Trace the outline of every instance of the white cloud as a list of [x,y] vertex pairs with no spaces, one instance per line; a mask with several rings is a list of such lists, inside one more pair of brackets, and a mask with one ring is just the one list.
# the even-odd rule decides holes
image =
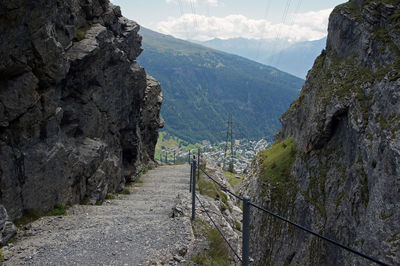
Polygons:
[[[218,1],[220,0],[201,0],[208,4],[212,6],[218,6],[219,2]],[[166,0],[166,3],[171,4],[169,3],[177,4],[179,0]],[[182,2],[186,2],[190,3],[190,2],[194,4],[195,3],[197,3],[197,0],[181,0]]]
[[267,20],[259,19],[251,19],[239,14],[235,14],[224,17],[208,17],[203,15],[185,14],[179,17],[170,17],[165,21],[157,23],[157,30],[165,34],[169,34],[179,38],[199,40],[203,41],[215,38],[219,38],[224,39],[240,37],[254,39],[286,39],[293,41],[315,40],[326,36],[329,15],[332,9],[325,9],[327,10],[313,11],[303,13],[299,13],[295,15],[289,13],[290,23],[285,24],[279,23],[273,23]]
[[212,6],[218,6],[218,0],[206,0],[206,3]]
[[[179,0],[166,0],[166,3],[169,3],[167,4],[172,3],[177,4]],[[184,2],[188,2],[197,3],[197,0],[180,0]]]

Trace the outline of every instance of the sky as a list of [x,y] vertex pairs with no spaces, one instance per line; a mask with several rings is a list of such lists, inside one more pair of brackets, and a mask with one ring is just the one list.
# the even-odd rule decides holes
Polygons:
[[155,31],[173,36],[181,39],[203,41],[216,38],[225,39],[233,38],[264,39],[284,39],[291,42],[316,40],[325,37],[327,33],[328,19],[330,13],[336,5],[346,2],[346,0],[137,0],[111,0],[112,4],[119,5],[124,16],[139,23],[140,25]]

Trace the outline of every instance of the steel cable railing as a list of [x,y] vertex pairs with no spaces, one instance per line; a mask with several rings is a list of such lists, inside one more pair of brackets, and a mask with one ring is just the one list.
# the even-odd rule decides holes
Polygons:
[[231,192],[227,187],[221,184],[213,178],[201,168],[199,169],[211,180],[221,188],[221,190],[230,194],[236,198],[240,200],[243,200],[243,197],[240,196],[235,194],[236,193]]
[[222,237],[229,247],[234,254],[238,259],[241,263],[242,261],[242,259],[233,248],[229,241],[227,239],[219,228],[216,224],[207,210],[204,206],[200,199],[196,193],[196,199],[197,197],[198,201],[203,209],[204,211],[207,215],[214,226]]
[[242,233],[243,233],[242,240],[243,238],[242,249],[242,255],[241,259],[233,249],[231,245],[226,239],[211,217],[208,213],[198,197],[195,192],[196,168],[196,160],[194,159],[191,165],[191,187],[190,189],[193,194],[192,201],[192,219],[194,219],[194,211],[195,205],[194,198],[198,199],[202,207],[218,231],[227,243],[230,248],[239,259],[243,265],[247,266],[249,263],[249,237],[250,233],[249,224],[249,207],[252,206],[270,215],[294,226],[304,231],[320,238],[328,242],[364,258],[376,263],[380,265],[389,265],[381,261],[342,244],[336,241],[326,237],[303,226],[293,222],[279,215],[260,206],[256,204],[251,202],[247,196],[242,197],[230,191],[227,187],[220,183],[212,177],[203,169],[199,167],[202,172],[212,181],[221,188],[221,190],[230,194],[236,198],[243,201],[243,223],[244,223]]
[[251,202],[250,201],[250,205],[258,209],[271,215],[276,218],[277,218],[294,226],[300,229],[316,236],[320,238],[344,249],[348,251],[358,255],[374,262],[381,265],[389,265],[376,259],[344,245],[336,241],[326,237],[311,230],[305,227],[291,221],[285,218],[266,209],[258,205]]

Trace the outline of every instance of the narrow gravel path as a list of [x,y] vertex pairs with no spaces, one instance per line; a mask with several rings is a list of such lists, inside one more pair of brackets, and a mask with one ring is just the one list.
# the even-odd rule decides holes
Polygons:
[[101,206],[90,206],[76,205],[69,209],[67,216],[51,217],[44,217],[32,223],[30,229],[24,232],[25,236],[18,238],[16,242],[3,249],[5,260],[4,265],[90,265],[147,265],[158,261],[171,259],[173,255],[186,252],[192,244],[193,238],[189,217],[183,217],[171,218],[172,209],[177,198],[183,196],[188,193],[189,168],[188,164],[176,166],[162,166],[150,171],[141,177],[142,183],[131,188],[131,195],[118,195],[117,199],[108,201]]

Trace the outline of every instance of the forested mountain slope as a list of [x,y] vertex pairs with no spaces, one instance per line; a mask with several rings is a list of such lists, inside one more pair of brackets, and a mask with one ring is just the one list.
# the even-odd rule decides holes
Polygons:
[[143,46],[144,50],[138,60],[147,70],[150,74],[159,80],[163,88],[164,102],[163,100],[162,116],[165,121],[165,130],[169,133],[191,142],[197,142],[203,140],[219,141],[225,137],[216,133],[226,130],[225,122],[228,117],[228,113],[232,113],[234,120],[240,123],[238,130],[244,133],[244,137],[255,139],[266,137],[271,139],[274,133],[280,128],[279,117],[289,105],[292,100],[296,98],[303,83],[303,80],[273,68],[236,56],[161,34],[142,28],[140,33],[143,37]]

